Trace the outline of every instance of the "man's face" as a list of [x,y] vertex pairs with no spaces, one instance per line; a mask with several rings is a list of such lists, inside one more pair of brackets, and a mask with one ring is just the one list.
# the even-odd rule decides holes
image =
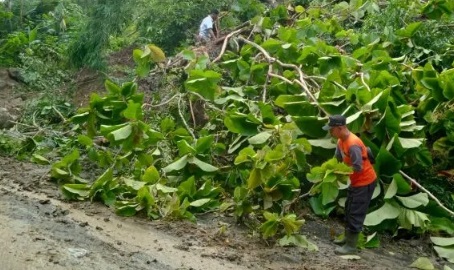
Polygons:
[[341,127],[337,126],[333,127],[329,130],[330,135],[333,137],[338,139],[340,137]]

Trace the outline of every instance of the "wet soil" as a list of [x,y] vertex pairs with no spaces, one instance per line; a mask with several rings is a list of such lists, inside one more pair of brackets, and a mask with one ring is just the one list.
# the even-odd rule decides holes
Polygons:
[[341,224],[334,220],[321,220],[308,214],[301,233],[318,246],[319,251],[309,251],[295,247],[280,247],[266,242],[246,227],[236,224],[232,217],[212,213],[198,216],[196,224],[186,221],[153,221],[140,217],[124,218],[116,216],[111,209],[95,202],[67,202],[62,199],[57,186],[48,179],[48,167],[18,161],[13,159],[1,157],[0,165],[0,242],[4,243],[0,251],[1,269],[12,270],[31,269],[238,269],[410,269],[409,265],[419,257],[427,255],[440,270],[443,263],[435,257],[424,239],[412,240],[396,240],[382,238],[381,248],[360,251],[360,260],[346,260],[334,254],[334,246],[330,240],[332,230],[340,231]]

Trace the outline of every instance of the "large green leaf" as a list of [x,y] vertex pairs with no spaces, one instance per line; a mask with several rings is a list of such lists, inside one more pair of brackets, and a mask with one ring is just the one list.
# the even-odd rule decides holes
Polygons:
[[393,178],[393,180],[389,186],[388,187],[385,194],[384,199],[389,199],[393,197],[397,194],[398,188],[396,181]]
[[410,265],[410,267],[419,269],[424,270],[433,270],[435,269],[429,258],[425,257],[420,257]]
[[248,142],[253,145],[258,144],[262,144],[266,142],[272,135],[273,134],[269,131],[264,131],[248,139]]
[[398,208],[387,202],[385,202],[385,204],[380,208],[372,212],[368,213],[364,222],[365,227],[366,226],[374,226],[378,225],[384,221],[384,220],[391,219],[395,219],[399,216],[400,212]]
[[258,127],[261,123],[257,120],[251,119],[248,115],[236,112],[232,113],[229,113],[224,119],[224,124],[228,129],[230,132],[251,136],[256,135],[258,132]]
[[434,248],[437,253],[440,257],[444,258],[449,261],[449,262],[454,263],[454,247],[445,247],[435,246]]
[[189,158],[188,159],[188,163],[190,163],[195,165],[201,169],[206,172],[214,172],[218,170],[218,168],[210,164],[204,162],[195,157],[191,157]]
[[416,208],[421,206],[425,206],[429,203],[429,199],[427,194],[425,193],[419,193],[414,195],[406,197],[396,196],[399,201],[406,207],[411,208]]
[[159,172],[158,171],[155,166],[151,165],[145,171],[141,178],[142,181],[150,183],[156,183],[160,178]]
[[374,166],[378,175],[378,176],[383,175],[390,176],[395,174],[398,173],[402,166],[400,160],[396,159],[385,147],[382,147],[379,152],[376,158],[376,163]]
[[407,149],[410,148],[417,148],[422,145],[423,141],[423,139],[419,138],[403,138],[399,137],[398,139],[403,148]]
[[433,243],[438,246],[454,246],[454,237],[447,238],[443,237],[437,237],[431,236],[430,238]]
[[429,226],[430,220],[427,214],[417,211],[409,209],[401,208],[401,211],[398,218],[398,221],[401,227],[406,229],[411,231],[414,227],[418,227],[423,229],[424,230]]
[[198,139],[196,143],[195,149],[198,154],[204,153],[210,149],[212,145],[214,140],[214,136],[212,135],[207,135],[209,136],[205,136]]
[[101,133],[105,136],[110,140],[115,142],[127,139],[132,133],[132,128],[131,124],[123,124],[119,125],[112,126],[102,125],[101,128]]
[[262,183],[262,170],[255,168],[250,172],[250,173],[248,180],[247,179],[248,189],[253,189],[261,185]]
[[167,173],[174,171],[177,171],[182,169],[187,165],[188,161],[188,155],[184,155],[184,156],[180,158],[174,162],[163,168],[162,170]]
[[322,192],[322,201],[323,205],[326,205],[330,203],[335,201],[339,193],[339,189],[337,187],[334,183],[322,183],[321,188]]
[[177,142],[177,146],[179,150],[179,155],[182,156],[189,154],[193,154],[193,155],[197,153],[196,149],[195,149],[190,145],[189,144],[186,140],[181,140]]
[[396,35],[407,38],[411,38],[417,31],[421,26],[422,24],[422,22],[415,22],[408,25],[404,28],[400,29],[396,31]]
[[287,235],[285,236],[279,240],[279,245],[282,246],[297,246],[299,247],[308,249],[310,251],[318,251],[318,247],[314,244],[311,242],[307,240],[306,236],[300,235]]
[[454,99],[454,69],[450,69],[445,71],[440,74],[440,79],[439,79],[441,87],[442,87],[443,91],[443,95],[449,100],[450,100]]
[[110,168],[109,168],[92,184],[89,195],[90,198],[94,198],[98,192],[102,191],[107,184],[111,181],[113,180],[113,170]]
[[314,116],[301,116],[303,117],[294,116],[292,118],[299,129],[305,134],[311,137],[316,138],[320,138],[326,136],[327,132],[321,128],[326,124],[327,120],[325,119]]
[[185,83],[185,87],[190,91],[196,92],[205,98],[213,101],[220,90],[217,84],[221,78],[221,74],[210,70],[205,71],[201,70],[191,70],[188,79]]

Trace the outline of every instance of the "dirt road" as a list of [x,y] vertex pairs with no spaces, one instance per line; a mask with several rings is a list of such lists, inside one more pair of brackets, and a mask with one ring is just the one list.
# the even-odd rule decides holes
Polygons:
[[444,263],[434,257],[432,252],[422,240],[382,241],[382,247],[374,250],[364,250],[360,253],[361,259],[356,261],[346,260],[334,255],[334,248],[329,239],[329,229],[335,227],[340,228],[340,224],[331,220],[308,219],[301,232],[319,247],[319,252],[313,252],[293,247],[285,248],[266,243],[255,233],[244,226],[237,226],[231,217],[211,215],[199,216],[197,224],[184,221],[151,221],[141,217],[126,218],[118,217],[107,207],[98,203],[82,202],[70,203],[62,200],[56,185],[48,181],[47,176],[49,168],[2,157],[0,161],[0,241],[3,245],[0,250],[0,270],[47,269],[100,269],[156,269],[161,270],[190,269],[319,269],[410,269],[409,265],[419,256],[427,256],[440,268]]

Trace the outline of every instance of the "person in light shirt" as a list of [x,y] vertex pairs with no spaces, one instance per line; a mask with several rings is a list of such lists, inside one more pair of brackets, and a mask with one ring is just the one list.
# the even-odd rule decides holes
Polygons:
[[215,23],[217,19],[219,14],[219,10],[212,10],[210,14],[202,20],[202,21],[199,28],[198,40],[206,43],[212,40],[216,39],[216,35],[213,29],[215,28]]

